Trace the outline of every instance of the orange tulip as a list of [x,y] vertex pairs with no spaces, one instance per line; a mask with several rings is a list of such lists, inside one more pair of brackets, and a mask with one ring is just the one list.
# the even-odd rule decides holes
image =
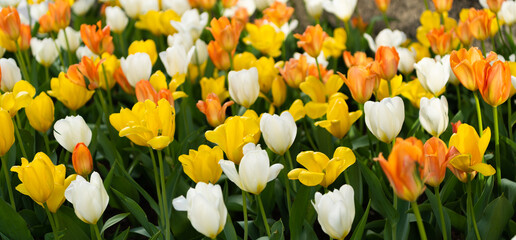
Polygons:
[[440,28],[435,28],[430,31],[426,36],[430,43],[433,52],[438,55],[443,56],[449,53],[452,49],[452,31],[445,32],[444,28],[441,24]]
[[343,58],[345,63],[348,68],[350,68],[353,66],[366,66],[374,61],[372,58],[368,57],[367,56],[365,52],[356,51],[352,56],[350,51],[345,51],[343,54]]
[[118,84],[119,84],[123,91],[129,94],[134,94],[134,90],[132,86],[129,83],[120,65],[115,71],[113,75],[113,77]]
[[213,18],[210,23],[211,28],[208,28],[212,34],[216,42],[227,52],[234,52],[238,44],[240,35],[242,28],[239,24],[235,19],[230,20],[225,17],[218,18],[220,19]]
[[487,4],[489,7],[489,9],[495,13],[498,13],[501,8],[502,5],[505,0],[487,0]]
[[18,38],[18,44],[21,51],[23,51],[29,49],[30,47],[31,34],[31,30],[30,26],[25,24],[21,24],[20,33],[20,38]]
[[469,22],[467,21],[460,21],[458,25],[455,29],[455,35],[465,47],[469,47],[471,44],[473,40],[473,36],[470,31],[469,26]]
[[446,12],[450,11],[451,8],[453,3],[453,0],[433,0],[434,5],[437,12],[440,13]]
[[501,104],[505,102],[508,98],[512,87],[511,76],[509,65],[507,62],[503,62],[498,60],[491,65],[488,61],[484,64],[479,63],[474,65],[478,87],[481,94],[485,102],[494,107],[496,107]]
[[364,21],[362,17],[360,16],[356,17],[353,17],[351,20],[352,27],[358,29],[362,34],[366,32],[368,25],[368,23]]
[[390,0],[375,0],[376,5],[379,10],[383,13],[385,13],[387,10],[390,3]]
[[453,133],[457,133],[457,131],[459,127],[462,123],[460,120],[454,123],[451,123],[452,127],[452,131]]
[[471,91],[477,91],[478,87],[473,68],[473,64],[477,61],[485,59],[484,58],[481,51],[478,48],[474,47],[467,50],[463,48],[458,51],[453,51],[450,55],[450,65],[452,70],[464,87]]
[[88,176],[93,170],[93,162],[92,157],[90,151],[87,146],[83,143],[81,142],[76,145],[72,154],[72,156],[73,166],[76,173],[84,177]]
[[241,26],[240,33],[249,21],[249,14],[245,7],[239,7],[235,12],[235,13],[232,19],[237,22],[237,26]]
[[338,73],[348,87],[351,93],[354,100],[361,104],[363,104],[371,98],[373,91],[379,82],[378,76],[373,72],[369,69],[364,66],[354,66],[348,69],[347,77],[341,73]]
[[52,31],[57,33],[60,29],[64,29],[70,24],[71,14],[71,8],[69,2],[65,0],[58,0],[53,3],[48,3],[48,12],[39,19],[40,27],[39,31],[45,33]]
[[304,82],[307,75],[308,70],[308,66],[307,59],[305,55],[301,55],[299,59],[292,58],[287,62],[285,63],[284,68],[280,68],[279,71],[282,76],[285,80],[288,85],[293,88],[299,88],[299,85],[303,82]]
[[448,149],[446,145],[443,141],[436,137],[432,137],[424,143],[424,159],[423,178],[426,184],[434,187],[438,187],[444,179],[449,158],[447,158]]
[[208,122],[212,127],[216,127],[225,122],[226,116],[226,109],[234,103],[233,101],[229,101],[225,103],[221,106],[221,103],[218,97],[215,93],[211,93],[207,95],[206,101],[199,100],[196,105],[199,110],[204,114],[205,114]]
[[395,48],[395,47],[380,46],[376,51],[375,60],[373,64],[373,69],[378,75],[381,78],[389,81],[396,75],[399,61],[399,56]]
[[108,26],[101,28],[101,21],[98,21],[96,25],[92,25],[82,24],[80,28],[81,38],[87,47],[94,53],[98,55],[102,55],[102,53],[106,52],[112,54],[114,50],[113,38],[110,34],[110,27]]
[[278,27],[280,27],[287,23],[291,17],[294,11],[294,8],[290,7],[289,7],[284,3],[279,1],[275,1],[271,6],[263,11],[264,17],[266,19],[273,23]]
[[406,139],[397,138],[394,146],[388,158],[388,162],[381,154],[374,160],[379,162],[393,189],[397,196],[409,202],[415,201],[425,190],[425,186],[421,177],[423,172],[420,168],[424,162],[423,146],[422,142],[414,137]]
[[224,50],[216,41],[210,41],[207,48],[210,58],[217,69],[222,70],[226,70],[230,68],[231,66],[230,57],[229,53]]
[[225,8],[230,8],[234,6],[235,6],[238,1],[239,0],[222,0],[221,3],[222,1],[222,6]]
[[155,103],[157,104],[158,103],[160,99],[166,99],[173,107],[174,101],[174,99],[169,89],[161,89],[157,92],[150,82],[146,80],[141,80],[136,84],[135,88],[135,92],[138,102],[145,102],[146,100],[150,100]]
[[475,38],[482,41],[487,39],[490,36],[491,32],[491,22],[493,21],[494,17],[489,16],[487,11],[481,10],[477,10],[473,8],[472,8],[468,10],[468,15],[469,29],[474,38]]
[[319,69],[318,71],[317,66],[316,64],[312,64],[308,66],[308,74],[309,76],[313,76],[317,78],[319,78],[319,70],[320,71],[322,78],[323,83],[326,83],[333,74],[334,72],[333,70],[329,70],[321,64],[319,64]]
[[0,12],[0,30],[4,32],[10,39],[16,41],[20,35],[20,33],[21,23],[19,14],[16,8],[12,7],[5,7],[7,8],[3,8]]
[[96,64],[92,59],[84,55],[80,63],[76,64],[70,65],[67,72],[67,77],[74,83],[81,86],[86,87],[86,79],[89,83],[87,86],[89,90],[96,89],[99,85],[99,76],[98,69],[101,63],[101,62]]
[[315,26],[308,26],[303,34],[294,34],[294,37],[298,39],[297,46],[303,48],[307,54],[312,57],[317,58],[321,52],[324,40],[328,36],[323,30],[319,24]]
[[192,8],[202,8],[207,11],[211,10],[214,6],[216,2],[216,0],[188,0],[189,3]]

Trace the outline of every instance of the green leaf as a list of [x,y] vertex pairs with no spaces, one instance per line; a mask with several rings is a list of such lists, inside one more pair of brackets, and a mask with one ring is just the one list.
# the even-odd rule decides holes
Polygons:
[[112,191],[116,194],[123,204],[131,213],[147,232],[149,235],[153,235],[157,232],[157,228],[151,223],[148,220],[147,216],[141,207],[135,201],[121,193],[115,189],[112,188]]
[[291,239],[299,239],[302,228],[304,222],[306,210],[309,206],[309,202],[312,196],[310,195],[311,191],[310,187],[304,185],[300,185],[294,201],[292,205],[289,220],[290,220],[289,224],[291,235]]
[[130,232],[130,228],[128,228],[114,238],[113,240],[126,240]]
[[224,234],[226,238],[226,240],[238,240],[238,238],[233,224],[231,218],[230,214],[227,215],[226,223],[224,227]]
[[156,232],[151,238],[148,239],[150,240],[154,240],[158,239],[159,236],[161,236],[161,231]]
[[9,239],[23,240],[26,239],[33,239],[25,221],[11,206],[2,199],[0,199],[0,233],[7,237]]
[[60,240],[86,240],[90,239],[89,234],[90,233],[88,224],[81,221],[76,215],[73,209],[69,207],[65,206],[61,206],[58,211],[56,216],[60,224],[60,231],[64,231],[64,235]]
[[502,234],[503,230],[515,212],[509,200],[504,196],[500,196],[494,200],[484,209],[484,213],[478,224],[479,231],[481,235],[482,239],[500,239]]
[[377,206],[378,206],[378,210],[382,215],[386,217],[390,220],[395,222],[397,217],[396,211],[390,202],[385,195],[383,191],[379,180],[375,174],[361,161],[357,161],[359,165],[361,172],[364,177],[371,192],[372,203]]
[[[428,189],[426,189],[425,192],[428,198],[432,208],[432,210],[435,216],[439,229],[443,229],[440,218],[439,205],[439,203],[437,197]],[[451,228],[450,219],[446,211],[443,210],[443,214],[444,218],[447,239],[451,239]]]
[[505,178],[501,180],[501,185],[504,193],[513,206],[515,205],[516,201],[516,182],[515,182]]
[[452,210],[445,207],[443,207],[443,212],[444,210],[449,217],[450,219],[451,226],[461,231],[465,231],[466,227],[466,217],[460,214],[455,212]]
[[105,230],[110,227],[116,224],[127,217],[130,213],[122,213],[114,216],[107,220],[101,230],[100,234],[102,235]]
[[368,217],[371,203],[371,199],[369,199],[368,204],[364,213],[360,220],[360,221],[354,231],[352,237],[351,235],[351,239],[356,240],[354,239],[360,240],[358,239],[363,239],[362,237],[364,232]]
[[271,228],[271,233],[270,240],[284,240],[284,228],[281,218],[280,220],[274,223]]

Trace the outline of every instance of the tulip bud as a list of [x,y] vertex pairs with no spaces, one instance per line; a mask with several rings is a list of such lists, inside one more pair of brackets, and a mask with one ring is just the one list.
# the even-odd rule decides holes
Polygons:
[[16,8],[12,7],[5,7],[7,8],[3,8],[0,12],[0,30],[10,39],[14,41],[16,41],[20,35],[21,22],[19,14]]
[[1,108],[0,109],[0,133],[1,131],[0,138],[0,156],[4,156],[9,150],[14,143],[15,140],[14,135],[14,125],[11,118],[10,114],[5,110]]
[[381,79],[390,80],[396,75],[400,58],[397,51],[394,47],[381,46],[376,50],[375,61],[374,69]]
[[130,55],[126,58],[123,58],[120,60],[120,64],[124,73],[127,78],[128,82],[134,87],[140,80],[149,80],[152,70],[152,65],[150,57],[147,53],[136,53]]
[[431,58],[424,58],[413,66],[416,70],[417,76],[421,84],[427,91],[431,93],[435,96],[437,96],[445,86],[450,76],[449,68],[442,63],[441,61],[437,61]]
[[389,6],[390,2],[390,0],[375,0],[376,5],[379,10],[384,13],[386,12]]
[[453,0],[433,0],[434,5],[436,10],[438,13],[442,13],[450,11],[451,8],[453,3]]
[[305,0],[305,7],[307,11],[307,12],[311,17],[315,19],[319,19],[323,11],[323,0]]
[[324,195],[318,192],[315,193],[315,198],[312,204],[318,215],[318,221],[321,226],[322,230],[332,238],[335,239],[344,239],[350,231],[355,215],[354,192],[353,188],[350,185],[346,184],[337,189],[329,192]]
[[82,176],[77,176],[76,180],[72,181],[66,190],[64,194],[67,200],[72,203],[77,217],[87,224],[96,224],[102,215],[109,202],[109,197],[105,188],[104,189],[103,181],[97,172],[93,172],[91,176],[90,182],[86,181]]
[[73,166],[76,173],[84,177],[87,177],[93,170],[93,162],[92,157],[90,151],[87,146],[83,143],[81,142],[76,145],[73,151],[72,156]]
[[248,108],[255,102],[258,97],[260,90],[258,78],[258,72],[256,66],[248,70],[232,71],[229,72],[228,77],[229,92],[232,99],[239,104],[247,108]]
[[336,17],[345,22],[347,22],[348,21],[355,10],[358,0],[331,0],[327,1],[323,1],[323,8],[328,12],[335,14]]
[[120,7],[116,6],[113,7],[109,6],[105,8],[106,18],[106,24],[111,27],[112,31],[120,34],[124,31],[128,23],[128,19],[124,12]]
[[269,158],[266,151],[261,149],[259,143],[257,146],[253,143],[247,143],[242,150],[244,155],[241,160],[239,166],[239,171],[237,172],[234,162],[227,160],[220,160],[219,163],[223,171],[229,179],[244,191],[252,193],[256,195],[260,194],[266,186],[268,182],[275,179],[284,166],[278,163],[271,166],[270,167]]
[[416,60],[416,56],[417,54],[415,50],[414,49],[400,48],[402,47],[396,49],[400,58],[398,69],[401,73],[406,74],[407,74],[411,73],[414,69],[414,64]]
[[405,115],[404,105],[403,100],[399,97],[395,97],[391,98],[385,98],[379,102],[367,101],[364,106],[365,116],[365,121],[368,128],[379,140],[383,142],[388,143],[392,142],[401,130],[404,121]]
[[502,6],[502,4],[507,0],[487,0],[487,4],[489,7],[489,9],[495,13],[498,13],[500,10]]
[[[56,40],[59,46],[65,50],[69,51],[74,52],[79,48],[81,39],[80,33],[79,31],[75,31],[72,27],[67,27],[64,29],[59,30],[58,36]],[[77,58],[81,59],[83,57],[81,56]]]
[[297,127],[293,118],[291,114],[287,110],[279,116],[275,114],[271,115],[267,113],[263,114],[260,121],[260,129],[263,135],[263,137],[268,147],[274,152],[279,155],[283,155],[290,147],[293,143],[295,139],[297,132]]
[[285,82],[282,78],[281,76],[275,75],[277,76],[273,79],[271,88],[273,100],[272,104],[276,107],[281,107],[285,101],[287,96],[287,88]]
[[222,106],[219,98],[215,93],[211,93],[207,95],[206,101],[199,100],[196,106],[202,113],[206,115],[207,120],[211,127],[216,127],[223,123],[226,118],[226,108],[230,106],[235,102],[231,101],[227,102]]
[[90,129],[84,120],[80,115],[75,116],[67,116],[66,118],[58,120],[54,125],[54,136],[58,143],[69,152],[73,152],[76,145],[81,142],[88,146],[91,140],[92,134]]
[[32,54],[40,64],[46,67],[49,67],[56,60],[59,55],[59,52],[54,41],[50,38],[46,38],[42,40],[40,40],[36,38],[32,38],[30,42],[31,50],[32,50]]
[[436,137],[432,137],[424,143],[424,157],[425,157],[423,173],[423,178],[427,184],[434,187],[438,187],[444,179],[449,158],[447,158],[448,149],[446,145],[443,141]]
[[509,26],[512,26],[515,22],[516,24],[516,14],[514,14],[516,11],[516,2],[514,1],[504,1],[498,14],[501,19]]
[[52,100],[45,92],[42,92],[24,109],[30,124],[34,129],[44,134],[45,134],[47,130],[51,127],[54,120],[54,104]]
[[9,59],[2,58],[0,61],[1,76],[0,81],[0,89],[5,92],[8,92],[13,90],[15,83],[21,80],[21,72],[14,59],[9,58]]
[[194,48],[192,47],[187,51],[184,46],[178,45],[174,45],[174,46],[167,48],[166,51],[159,53],[159,56],[169,76],[173,77],[177,74],[186,74],[187,72],[188,66],[194,53]]
[[202,40],[201,39],[197,39],[195,43],[195,50],[191,59],[191,63],[197,65],[201,65],[207,61],[208,57],[208,52],[206,43]]
[[81,16],[85,15],[91,8],[96,1],[94,0],[76,0],[71,7],[71,9],[76,15]]
[[173,199],[172,204],[177,211],[188,211],[187,215],[192,225],[197,231],[210,238],[215,239],[218,234],[223,230],[226,222],[227,215],[227,211],[220,186],[209,183],[200,182],[196,184],[195,188],[190,188],[187,193],[186,198],[182,196]]
[[441,96],[441,99],[437,98],[427,99],[429,98],[423,97],[421,98],[420,103],[419,119],[421,124],[426,131],[433,136],[438,137],[447,129],[449,121],[448,116],[448,104],[445,96]]

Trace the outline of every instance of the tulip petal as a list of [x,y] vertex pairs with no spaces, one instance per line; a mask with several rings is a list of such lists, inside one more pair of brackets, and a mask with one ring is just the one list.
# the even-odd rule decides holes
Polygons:
[[277,177],[279,173],[284,167],[282,164],[276,163],[278,164],[272,164],[274,165],[270,166],[269,171],[267,182],[269,182],[273,180]]
[[175,198],[172,202],[173,206],[176,211],[187,211],[188,209],[188,203],[185,197],[183,196],[182,196]]
[[324,173],[320,173],[305,171],[303,171],[299,173],[299,181],[303,184],[307,186],[315,186],[322,182],[324,178]]
[[238,173],[236,169],[235,165],[232,161],[226,160],[220,160],[219,163],[224,173],[229,179],[231,181],[237,185],[240,189],[242,189],[242,185],[239,174]]
[[470,168],[480,173],[485,176],[490,176],[495,174],[496,172],[496,171],[491,165],[483,163],[478,163],[476,164],[470,167]]
[[470,155],[462,154],[457,156],[456,156],[449,161],[450,164],[455,168],[465,172],[471,172],[470,165],[471,161],[471,157]]

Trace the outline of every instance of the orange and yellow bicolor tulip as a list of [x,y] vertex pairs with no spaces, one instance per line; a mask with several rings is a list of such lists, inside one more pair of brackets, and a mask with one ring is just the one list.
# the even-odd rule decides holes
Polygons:
[[376,5],[379,10],[383,13],[385,13],[387,10],[389,6],[390,2],[390,0],[375,0]]
[[511,72],[508,63],[498,60],[493,63],[485,61],[480,61],[474,64],[477,83],[480,92],[485,102],[494,107],[503,104],[508,98],[510,94],[512,85],[511,78]]
[[442,13],[450,11],[451,8],[453,3],[453,0],[433,0],[434,5],[437,12]]
[[350,51],[345,51],[343,54],[343,58],[345,63],[348,68],[350,68],[353,66],[366,66],[373,62],[374,61],[371,57],[367,57],[366,53],[364,52],[358,51],[356,52],[352,55]]
[[208,53],[210,58],[217,69],[222,70],[226,70],[230,68],[231,66],[230,53],[228,53],[225,49],[221,47],[217,41],[210,41],[207,47]]
[[447,54],[451,51],[453,47],[452,42],[453,30],[451,31],[446,31],[444,30],[444,26],[439,27],[441,28],[432,29],[428,34],[427,32],[427,37],[430,43],[432,51],[436,54],[442,56],[446,55]]
[[233,101],[229,101],[225,103],[221,106],[220,98],[214,93],[209,93],[205,101],[199,100],[196,106],[202,113],[206,115],[207,120],[210,126],[216,127],[224,122],[226,118],[226,109],[234,103]]
[[0,28],[1,32],[11,40],[16,41],[20,35],[21,22],[19,14],[16,8],[12,7],[5,7],[7,8],[3,8],[0,12]]
[[326,115],[326,120],[316,122],[314,126],[319,126],[325,128],[329,132],[336,138],[341,139],[345,136],[350,129],[354,122],[358,120],[362,114],[362,111],[360,110],[353,112],[349,112],[348,106],[346,102],[344,97],[338,95],[331,98],[327,106]]
[[301,55],[299,59],[291,58],[285,64],[283,68],[279,68],[279,71],[282,76],[287,84],[292,88],[299,88],[300,84],[305,81],[305,79],[308,73],[308,66],[307,59],[305,55]]
[[189,149],[189,154],[184,154],[179,156],[179,160],[182,164],[183,170],[195,183],[202,182],[216,184],[220,177],[222,173],[222,169],[219,164],[219,162],[223,157],[223,153],[222,149],[218,146],[211,148],[206,145],[200,145],[197,151],[193,149]]
[[114,79],[122,89],[125,92],[129,94],[134,94],[134,88],[131,86],[122,70],[121,66],[120,66],[114,71],[113,76]]
[[318,57],[322,49],[324,41],[328,36],[323,30],[321,26],[318,24],[315,26],[308,26],[303,34],[294,34],[294,37],[298,39],[297,46],[303,48],[307,54],[314,58]]
[[423,147],[424,149],[424,157],[423,178],[426,184],[434,187],[438,187],[444,179],[449,159],[447,157],[448,149],[446,145],[443,141],[436,137],[433,137],[426,141]]
[[464,87],[471,91],[476,91],[478,88],[477,80],[476,80],[474,64],[478,61],[483,61],[484,59],[481,51],[477,47],[473,47],[468,50],[463,48],[458,51],[453,51],[450,55],[450,65],[452,70]]
[[[437,12],[433,12],[429,10],[425,10],[420,17],[420,21],[421,25],[417,29],[416,37],[420,44],[426,47],[430,47],[430,43],[427,38],[427,34],[433,29],[440,28],[441,24],[441,15]],[[443,12],[442,15],[444,19],[445,24],[444,25],[444,30],[449,31],[457,26],[457,22],[454,18],[449,17],[447,12]],[[417,61],[420,60],[419,56]]]
[[210,27],[208,29],[212,34],[215,40],[219,45],[224,50],[229,53],[233,53],[236,48],[238,44],[241,31],[242,30],[236,20],[232,19],[231,21],[225,17],[218,18],[220,19],[213,18],[210,23]]
[[48,12],[39,19],[40,29],[39,27],[39,32],[45,33],[52,32],[56,33],[60,30],[65,28],[70,25],[71,15],[71,7],[69,1],[63,0],[57,0],[53,3],[48,3]]
[[474,39],[474,38],[469,28],[469,22],[467,21],[459,21],[459,22],[456,28],[455,29],[455,35],[460,41],[463,45],[464,47],[468,48],[471,44]]
[[291,17],[294,11],[294,8],[292,7],[287,6],[285,2],[275,1],[274,3],[270,5],[267,9],[263,10],[264,18],[275,24],[277,27],[281,27],[290,20]]
[[101,21],[98,21],[96,25],[92,25],[82,24],[80,28],[81,38],[85,45],[94,53],[98,55],[102,55],[102,53],[106,52],[112,54],[114,50],[113,38],[110,33],[110,26],[101,27]]
[[65,73],[61,72],[57,78],[52,78],[50,85],[51,85],[51,90],[47,92],[50,96],[54,97],[61,102],[68,108],[73,111],[77,110],[86,104],[90,100],[94,93],[94,90],[89,90],[85,87],[74,83],[67,77]]
[[483,41],[485,40],[494,33],[496,33],[497,29],[492,29],[492,25],[495,17],[494,15],[490,15],[487,10],[481,9],[483,10],[477,10],[473,8],[470,8],[467,13],[467,20],[469,23],[468,27],[469,27],[470,32],[476,40],[477,39]]
[[398,69],[399,57],[395,47],[380,46],[377,50],[375,56],[375,60],[373,64],[372,69],[381,79],[390,80],[396,75]]
[[374,90],[379,83],[379,79],[377,75],[365,66],[354,66],[349,69],[347,73],[347,78],[343,73],[338,73],[345,83],[350,91],[354,100],[361,104],[363,104],[370,99]]

